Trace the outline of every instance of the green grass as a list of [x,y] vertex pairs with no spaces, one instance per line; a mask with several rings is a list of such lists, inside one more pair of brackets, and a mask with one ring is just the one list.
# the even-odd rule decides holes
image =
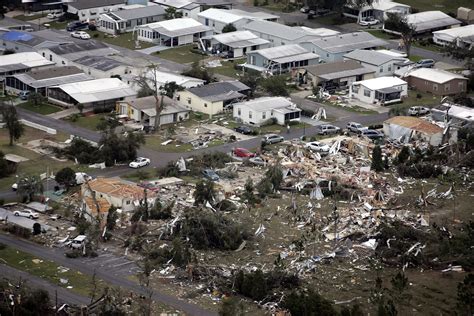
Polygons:
[[72,21],[57,22],[59,21],[53,21],[48,23],[46,23],[50,25],[50,28],[55,29],[62,30],[66,28],[67,24],[71,22]]
[[190,144],[179,144],[179,146],[175,146],[178,144],[174,141],[169,144],[165,145],[161,145],[165,140],[168,140],[157,135],[153,135],[151,136],[146,136],[146,140],[145,147],[155,150],[159,152],[163,152],[176,153],[192,151],[194,147]]
[[[408,97],[404,99],[403,104],[407,106],[407,107],[416,106],[431,106],[438,105],[441,99],[441,97],[430,94],[430,93],[414,91],[409,91],[408,96]],[[417,95],[421,96],[421,98],[417,98]]]
[[423,45],[416,41],[415,40],[412,44],[412,46],[423,49],[428,50],[434,52],[440,53],[442,52],[442,48],[439,46],[435,44],[433,44]]
[[198,61],[200,61],[207,58],[208,56],[198,54],[191,52],[193,45],[186,45],[178,47],[169,49],[156,53],[158,57],[184,64],[192,63]]
[[458,7],[465,7],[469,8],[474,9],[474,3],[470,0],[401,0],[397,2],[409,5],[413,8],[417,9],[421,11],[439,10],[445,12],[449,12],[456,13]]
[[385,32],[380,29],[366,29],[365,31],[371,34],[376,37],[386,40],[398,39],[397,38],[399,37],[393,35]]
[[231,61],[225,61],[221,62],[222,66],[221,67],[211,68],[209,69],[214,73],[219,74],[225,76],[235,78],[237,79],[241,77],[237,75],[242,73],[243,72],[235,69],[234,70],[234,65],[237,64],[241,64],[245,62],[247,60],[244,58],[240,59],[238,59]]
[[410,55],[409,59],[413,62],[417,62],[422,59],[424,58],[422,56],[414,55]]
[[[77,293],[85,296],[89,296],[92,288],[92,277],[70,269],[64,272],[61,272],[61,267],[52,261],[39,259],[27,253],[8,247],[0,250],[0,261],[10,266],[19,270],[24,271],[62,287],[73,286],[70,290]],[[101,280],[98,280],[99,288],[104,287],[105,283]],[[63,284],[60,282],[60,278],[69,280],[67,284]]]
[[50,114],[55,113],[62,110],[62,108],[46,103],[40,104],[39,106],[35,106],[32,102],[28,101],[27,102],[16,105],[22,108],[39,114],[46,115]]
[[29,21],[41,18],[46,16],[48,14],[42,13],[44,14],[27,15],[18,15],[13,18],[19,20],[24,21]]
[[[93,39],[106,43],[123,47],[135,50],[135,41],[133,38],[133,33],[131,32],[125,33],[115,36],[105,33],[98,31],[87,31]],[[140,42],[140,49],[151,47],[156,45],[154,44],[144,42]]]
[[[345,111],[366,115],[378,114],[378,112],[373,110],[367,109],[356,105],[348,106],[342,106],[339,104],[331,102],[325,101],[322,102],[322,103],[328,106],[329,106],[341,109]],[[315,101],[317,101],[313,99],[309,99]]]
[[73,121],[68,118],[64,118],[73,124],[86,129],[97,131],[97,126],[99,122],[100,122],[102,117],[106,117],[105,116],[104,114],[92,114],[94,115],[86,116],[79,116],[78,115],[77,120]]

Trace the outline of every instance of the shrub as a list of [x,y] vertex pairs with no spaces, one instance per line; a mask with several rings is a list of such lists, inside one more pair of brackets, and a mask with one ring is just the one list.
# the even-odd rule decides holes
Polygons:
[[78,258],[82,256],[82,255],[81,251],[77,250],[71,250],[67,252],[66,251],[65,256],[68,258]]
[[13,224],[7,224],[3,229],[8,232],[17,236],[27,239],[31,237],[32,233],[31,229],[26,228]]
[[438,166],[436,166],[430,163],[419,162],[411,165],[404,164],[400,164],[397,169],[400,176],[405,177],[422,178],[420,179],[426,178],[437,177],[442,174],[442,169]]
[[41,225],[38,223],[34,223],[33,226],[33,235],[37,235],[41,234],[41,229],[42,231]]
[[0,250],[2,250],[6,249],[7,245],[3,243],[0,243]]
[[289,310],[292,315],[315,315],[334,316],[338,315],[331,301],[327,300],[317,293],[312,290],[305,292],[294,290],[289,294],[285,297],[282,303],[282,307]]

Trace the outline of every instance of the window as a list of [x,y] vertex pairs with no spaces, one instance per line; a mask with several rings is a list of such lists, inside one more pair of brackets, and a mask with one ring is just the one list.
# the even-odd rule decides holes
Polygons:
[[445,87],[445,91],[450,91],[450,84],[445,84],[444,89]]
[[249,119],[252,119],[252,111],[249,111]]
[[438,84],[433,84],[433,89],[434,91],[438,91]]
[[459,90],[463,91],[464,89],[464,82],[460,81],[462,82],[458,82],[458,86]]
[[266,112],[262,112],[262,119],[266,119]]
[[53,59],[52,55],[50,53],[49,58],[49,60],[52,61]]
[[45,53],[43,51],[42,56],[45,57]]
[[392,66],[390,64],[388,67],[388,68],[389,73],[392,69]]
[[383,71],[383,67],[384,66],[380,67],[379,72],[382,73]]
[[238,108],[238,116],[241,116],[241,108]]
[[187,100],[188,104],[191,104],[191,98],[188,97]]
[[130,203],[130,200],[127,200],[126,203],[126,205],[130,205],[131,201]]
[[364,89],[364,96],[366,97],[370,97],[371,95],[371,91],[367,89]]
[[142,25],[142,19],[137,19],[137,25]]
[[177,101],[180,101],[180,95],[178,93],[177,97]]
[[329,58],[329,53],[328,54],[327,52],[326,57]]
[[204,107],[208,108],[207,107],[207,103],[204,103]]
[[129,19],[126,23],[126,27],[129,28],[127,27],[131,27],[131,22]]
[[62,61],[62,65],[65,65],[66,64],[65,61]]

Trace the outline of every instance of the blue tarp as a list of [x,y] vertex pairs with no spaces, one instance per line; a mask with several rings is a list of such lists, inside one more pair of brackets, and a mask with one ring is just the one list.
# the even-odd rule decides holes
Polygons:
[[34,38],[31,34],[23,32],[15,31],[10,31],[2,35],[2,39],[4,40],[13,41],[28,41]]

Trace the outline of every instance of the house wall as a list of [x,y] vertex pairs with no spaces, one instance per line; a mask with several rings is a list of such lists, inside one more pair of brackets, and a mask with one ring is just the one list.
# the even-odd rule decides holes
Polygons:
[[188,108],[194,111],[198,111],[212,116],[223,111],[223,101],[216,102],[212,102],[202,99],[195,95],[185,90],[177,93],[178,97],[178,102]]
[[51,61],[55,62],[57,66],[69,66],[74,64],[70,61],[70,60],[66,58],[56,54],[47,48],[43,48],[38,50],[38,53],[48,60]]
[[[266,40],[270,41],[270,43],[269,47],[273,47],[285,45],[294,44],[299,44],[299,40],[290,40],[286,39],[273,35],[252,30],[249,30],[253,33],[259,37]],[[245,27],[241,28],[245,30]]]
[[[208,18],[202,17],[203,16],[198,16],[197,20],[204,25],[212,27],[216,33],[222,33],[222,29],[228,24],[230,24],[227,22],[223,22]],[[247,19],[243,18],[239,20],[232,23],[237,30],[244,30],[243,26],[245,25],[250,21]]]
[[117,11],[121,6],[122,8],[124,4],[118,4],[116,5],[106,6],[102,7],[85,9],[81,10],[77,10],[71,6],[68,6],[68,11],[66,12],[73,14],[77,14],[78,18],[78,20],[88,22],[97,20],[100,16],[102,14],[111,11]]
[[461,93],[466,92],[467,86],[467,79],[454,79],[447,82],[443,84],[438,84],[431,81],[413,77],[409,76],[407,80],[409,85],[415,89],[419,91],[432,93],[432,94],[441,96],[452,95]]
[[[341,82],[347,82],[348,87],[349,86],[353,83],[357,81],[357,76],[351,76],[349,77],[345,77],[333,80],[340,83]],[[322,80],[320,77],[312,75],[313,74],[308,73],[311,83],[314,87],[324,82],[326,80]],[[374,78],[374,74],[372,73],[368,73],[370,74],[366,74],[362,75],[362,79],[360,80],[365,80]]]
[[372,70],[375,72],[374,77],[377,77],[392,76],[397,69],[398,68],[394,64],[400,60],[393,60],[379,66],[374,65],[363,62],[360,62],[360,64],[367,68]]
[[335,62],[337,61],[341,61],[345,58],[343,56],[348,52],[344,52],[335,54],[328,52],[325,50],[311,43],[305,42],[307,43],[301,43],[300,45],[309,51],[319,55],[321,60],[327,63]]
[[117,34],[129,32],[132,32],[136,26],[157,22],[164,20],[164,15],[155,15],[150,17],[142,18],[138,18],[132,19],[125,21],[113,21],[108,18],[104,17],[97,23],[98,30],[110,34]]

